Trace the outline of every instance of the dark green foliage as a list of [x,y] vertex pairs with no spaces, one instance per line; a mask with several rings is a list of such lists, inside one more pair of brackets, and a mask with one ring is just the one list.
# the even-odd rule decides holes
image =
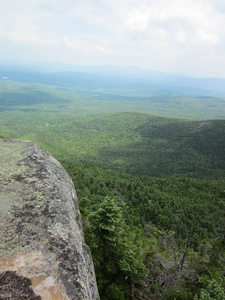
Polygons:
[[220,282],[219,282],[214,279],[212,279],[208,284],[206,288],[201,290],[199,298],[195,297],[195,299],[204,300],[225,300],[225,294],[224,289]]
[[[144,293],[145,297],[160,299],[175,299],[188,300],[200,296],[201,290],[207,289],[208,283],[214,278],[212,274],[223,274],[225,257],[224,248],[225,218],[224,214],[225,202],[224,181],[213,181],[206,179],[176,178],[172,177],[162,178],[156,178],[145,176],[133,176],[109,170],[99,168],[93,165],[85,164],[70,164],[62,162],[73,179],[77,191],[85,227],[89,228],[90,220],[88,216],[95,216],[96,211],[99,216],[101,204],[105,202],[107,197],[117,199],[112,206],[118,214],[122,215],[124,227],[125,223],[135,245],[139,245],[138,252],[142,253],[145,265],[150,270],[144,281],[144,285],[135,283],[133,287],[133,299],[146,299],[139,296]],[[120,278],[120,283],[116,283],[115,289],[123,290],[127,289]],[[220,285],[223,289],[224,283],[222,279]],[[87,243],[90,235],[86,234]]]
[[116,196],[124,200],[120,200],[122,206],[125,211],[126,222],[132,225],[142,228],[150,222],[158,226],[162,229],[176,232],[176,237],[182,241],[194,236],[195,243],[206,238],[212,238],[220,232],[220,230],[225,229],[224,208],[225,203],[224,199],[225,195],[223,181],[212,182],[206,179],[176,178],[156,178],[145,176],[132,176],[103,169],[87,164],[67,164],[65,161],[64,164],[74,181],[80,202],[81,211],[86,215],[86,210],[92,210],[97,203],[101,203],[105,196]]
[[[101,203],[96,211],[89,214],[88,219],[89,226],[87,226],[85,231],[88,244],[91,248],[93,258],[100,291],[101,299],[108,299],[107,294],[112,294],[110,287],[112,284],[126,287],[128,291],[132,283],[138,282],[147,275],[147,270],[142,261],[140,254],[138,253],[138,249],[132,241],[129,227],[125,224],[121,208],[117,206],[114,198],[106,197]],[[122,295],[117,290],[117,297],[114,293],[114,299],[121,299]]]

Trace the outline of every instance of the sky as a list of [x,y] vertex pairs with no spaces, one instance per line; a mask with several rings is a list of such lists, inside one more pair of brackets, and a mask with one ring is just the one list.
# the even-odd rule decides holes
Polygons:
[[78,65],[100,65],[135,66],[145,69],[195,76],[212,77],[225,77],[225,0],[18,0],[0,0],[0,63],[60,62]]

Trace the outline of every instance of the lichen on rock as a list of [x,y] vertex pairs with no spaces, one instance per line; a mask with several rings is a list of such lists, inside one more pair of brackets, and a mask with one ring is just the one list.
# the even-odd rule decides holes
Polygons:
[[87,300],[99,299],[92,260],[86,250],[81,223],[76,220],[81,220],[74,186],[71,179],[59,162],[46,151],[31,142],[25,141],[0,139],[0,274],[15,274],[14,278],[24,278],[31,283],[30,288],[35,298],[26,298],[29,299],[64,300],[68,299]]

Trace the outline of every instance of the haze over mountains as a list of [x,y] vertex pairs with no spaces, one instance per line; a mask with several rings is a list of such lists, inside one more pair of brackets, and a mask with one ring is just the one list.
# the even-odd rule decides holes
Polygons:
[[108,66],[85,67],[60,64],[42,64],[28,67],[12,66],[1,70],[0,92],[0,129],[4,138],[10,137],[34,141],[47,149],[58,158],[62,159],[65,155],[72,161],[84,161],[97,164],[103,167],[134,174],[143,174],[151,176],[191,176],[222,177],[225,169],[223,159],[224,137],[225,99],[214,95],[225,95],[225,79],[211,78],[192,78],[144,70],[134,67],[127,68]]
[[0,78],[9,78],[10,80],[32,82],[37,82],[46,84],[65,85],[78,85],[88,89],[101,88],[110,88],[133,89],[139,90],[144,89],[157,90],[158,95],[167,93],[169,95],[177,94],[210,96],[215,97],[225,97],[225,78],[197,78],[176,74],[169,74],[150,70],[146,70],[133,66],[127,67],[105,66],[90,66],[68,65],[61,63],[40,63],[27,66],[17,65],[0,65]]

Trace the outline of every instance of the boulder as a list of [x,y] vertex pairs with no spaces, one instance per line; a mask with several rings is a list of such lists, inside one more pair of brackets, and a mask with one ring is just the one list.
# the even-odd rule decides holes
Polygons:
[[75,299],[89,300],[99,299],[92,260],[87,246],[84,241],[81,219],[74,186],[70,176],[56,159],[46,151],[34,143],[26,141],[0,139],[0,299],[23,299],[64,300]]

